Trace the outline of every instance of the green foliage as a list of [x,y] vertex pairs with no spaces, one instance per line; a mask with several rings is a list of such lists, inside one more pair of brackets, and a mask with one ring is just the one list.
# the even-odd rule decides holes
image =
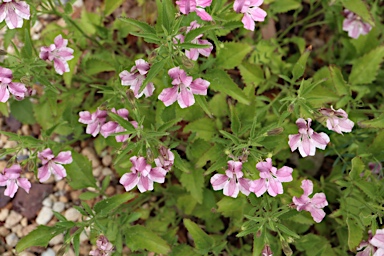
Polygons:
[[166,254],[170,252],[170,247],[165,240],[150,230],[143,226],[139,225],[134,226],[130,227],[125,230],[126,242],[130,249],[134,251],[141,250],[146,250],[157,253],[162,254]]

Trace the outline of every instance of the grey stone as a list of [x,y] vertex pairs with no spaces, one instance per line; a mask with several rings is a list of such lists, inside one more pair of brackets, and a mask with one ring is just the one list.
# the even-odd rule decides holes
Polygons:
[[46,224],[52,219],[53,215],[52,209],[48,207],[44,206],[39,213],[36,219],[36,223],[40,225],[44,225]]

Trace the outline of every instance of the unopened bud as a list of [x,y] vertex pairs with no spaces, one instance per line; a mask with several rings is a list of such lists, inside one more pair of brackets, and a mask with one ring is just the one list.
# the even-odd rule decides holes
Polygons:
[[1,49],[0,50],[0,55],[7,55],[7,52],[5,50]]
[[289,105],[288,108],[288,112],[293,113],[294,109],[294,104],[293,103]]
[[193,68],[195,64],[194,61],[191,60],[185,56],[182,56],[182,63],[187,69],[191,69]]
[[164,159],[164,160],[168,161],[169,160],[169,156],[168,149],[166,147],[162,146],[161,146],[159,150],[160,154]]
[[277,135],[283,132],[284,130],[284,128],[280,127],[278,128],[276,128],[269,131],[267,133],[268,136],[272,136]]
[[131,89],[128,89],[126,93],[126,95],[128,99],[128,100],[133,106],[135,103],[136,99],[134,93]]
[[153,51],[149,54],[148,58],[148,62],[151,63],[155,60],[157,55],[155,51]]
[[149,148],[147,148],[146,153],[147,157],[147,161],[151,163],[154,161],[154,158],[152,150]]
[[24,76],[20,78],[20,82],[24,84],[29,84],[30,82],[30,77],[28,76]]
[[287,242],[288,241],[282,240],[281,243],[283,251],[286,256],[291,256],[293,253]]

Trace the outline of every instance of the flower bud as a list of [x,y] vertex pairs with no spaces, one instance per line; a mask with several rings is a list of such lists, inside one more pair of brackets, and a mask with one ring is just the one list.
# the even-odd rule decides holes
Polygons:
[[131,89],[128,89],[126,93],[126,95],[128,99],[128,100],[133,106],[135,103],[136,99],[134,93]]
[[1,49],[0,50],[0,55],[7,55],[7,52],[5,50]]
[[153,51],[149,54],[148,58],[148,62],[151,63],[155,60],[157,55],[155,51]]
[[290,247],[287,242],[288,241],[282,240],[281,243],[283,251],[286,256],[291,256],[293,253]]
[[30,82],[30,77],[28,76],[24,76],[20,78],[20,82],[24,84],[29,84]]
[[147,148],[146,153],[147,157],[147,161],[151,163],[154,161],[154,158],[152,150],[149,148]]
[[294,109],[294,104],[293,103],[288,106],[288,111],[289,113],[293,113]]
[[192,69],[194,67],[195,63],[191,60],[185,56],[182,56],[182,64],[188,69]]
[[273,129],[267,132],[268,137],[269,136],[272,136],[277,135],[283,132],[284,130],[284,128],[280,127]]

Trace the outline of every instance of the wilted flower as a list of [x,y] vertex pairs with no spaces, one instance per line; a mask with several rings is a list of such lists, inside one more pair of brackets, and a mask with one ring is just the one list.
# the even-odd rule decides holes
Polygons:
[[205,7],[209,7],[211,5],[212,1],[213,0],[179,0],[175,2],[179,7],[180,8],[180,12],[184,14],[188,14],[191,12],[196,12],[197,15],[203,20],[207,21],[211,21],[212,17],[204,10]]
[[283,194],[283,189],[282,182],[289,182],[293,180],[292,175],[293,169],[289,167],[285,166],[279,169],[272,166],[272,162],[271,158],[267,158],[265,162],[261,162],[257,163],[256,167],[260,172],[260,179],[252,181],[251,184],[250,191],[255,193],[258,198],[268,190],[268,194],[274,197],[279,194]]
[[342,132],[351,132],[354,125],[354,124],[355,123],[348,119],[348,115],[343,109],[334,110],[332,106],[331,109],[327,108],[323,108],[318,111],[328,119],[326,120],[327,124],[327,128],[340,134],[342,134]]
[[165,179],[166,172],[163,168],[159,167],[152,168],[146,161],[144,157],[138,157],[134,156],[129,159],[133,165],[130,173],[126,173],[121,177],[119,182],[124,186],[126,191],[133,189],[137,184],[138,190],[142,193],[149,190],[153,190],[153,182],[164,183]]
[[131,68],[130,72],[129,72],[125,70],[120,73],[119,76],[121,80],[122,85],[126,86],[130,86],[130,89],[133,91],[136,98],[139,98],[144,94],[146,98],[152,95],[155,88],[152,82],[148,83],[145,87],[143,91],[139,94],[140,87],[142,86],[143,82],[145,79],[149,69],[149,63],[142,59],[139,59],[135,61],[135,65]]
[[100,132],[101,126],[105,123],[107,115],[107,111],[97,109],[96,112],[95,112],[91,114],[91,113],[87,111],[82,111],[78,113],[80,117],[78,121],[84,124],[87,124],[86,133],[90,134],[94,137]]
[[171,151],[171,150],[166,148],[162,146],[159,151],[160,155],[158,156],[159,157],[154,159],[156,166],[161,167],[168,172],[169,171],[170,171],[174,163],[174,155]]
[[361,35],[365,35],[372,29],[371,25],[367,23],[362,21],[361,17],[350,11],[346,9],[344,11],[345,16],[346,16],[343,22],[343,30],[348,32],[349,37],[356,39]]
[[317,193],[311,198],[309,198],[309,195],[313,193],[313,185],[312,181],[308,180],[303,180],[302,183],[301,187],[304,191],[303,195],[301,197],[297,198],[298,197],[293,197],[293,202],[295,205],[297,210],[300,211],[304,210],[310,212],[312,217],[313,217],[314,221],[318,223],[321,222],[325,215],[323,208],[328,205],[325,194],[323,193]]
[[54,61],[54,67],[56,72],[61,75],[65,72],[69,72],[70,70],[67,61],[71,60],[74,56],[73,55],[73,49],[66,47],[68,43],[68,39],[63,39],[61,34],[54,39],[54,43],[49,46],[45,47],[41,47],[40,52],[40,58],[44,60]]
[[169,76],[173,79],[172,83],[173,87],[171,88],[166,88],[162,91],[158,97],[158,99],[164,102],[165,106],[168,106],[172,104],[177,100],[181,108],[185,108],[194,105],[195,101],[193,94],[200,95],[207,95],[207,89],[210,83],[207,81],[200,78],[195,79],[194,81],[192,77],[186,75],[186,72],[178,67],[174,67],[168,71]]
[[262,251],[262,256],[273,256],[273,254],[269,245],[265,245],[265,246]]
[[0,67],[0,102],[5,102],[9,99],[10,95],[10,93],[14,95],[19,100],[24,98],[25,94],[27,91],[27,89],[24,84],[16,82],[12,82],[13,75],[12,74],[12,70],[11,70],[7,68]]
[[225,172],[225,174],[216,174],[211,177],[210,181],[212,185],[214,190],[219,190],[223,189],[223,194],[235,198],[238,196],[239,191],[248,196],[250,192],[250,179],[243,178],[243,172],[241,171],[242,167],[242,162],[236,161],[228,161],[228,168]]
[[263,10],[258,6],[262,5],[264,0],[235,0],[234,5],[234,10],[238,13],[243,13],[244,15],[242,19],[242,23],[244,24],[244,28],[248,29],[249,30],[254,31],[255,27],[255,22],[257,21],[261,22],[264,21],[267,14],[264,10]]
[[[126,131],[126,129],[124,128],[116,122],[114,121],[110,121],[102,125],[100,129],[100,133],[106,138],[110,135],[114,133],[117,133]],[[118,115],[123,118],[123,119],[128,120],[129,111],[126,109],[120,109],[116,111],[113,107],[112,112]],[[124,134],[126,135],[116,135],[115,139],[116,139],[117,142],[122,142],[127,141],[130,135],[128,134]],[[132,124],[136,129],[138,125],[136,121],[130,121],[131,125]]]
[[101,235],[96,242],[97,248],[97,249],[90,251],[89,255],[98,256],[109,256],[113,249],[113,246],[105,236]]
[[326,145],[328,144],[330,140],[327,134],[323,133],[318,133],[314,132],[312,128],[310,128],[312,119],[308,118],[308,125],[304,119],[300,118],[296,122],[299,129],[299,134],[293,135],[289,135],[289,141],[288,143],[290,147],[292,152],[298,148],[301,155],[304,157],[309,156],[307,155],[314,156],[315,154],[316,148],[325,149]]
[[51,149],[49,148],[48,148],[40,152],[38,152],[38,157],[42,162],[43,166],[39,168],[38,169],[38,179],[42,182],[48,180],[51,174],[51,173],[55,175],[57,180],[61,180],[63,178],[67,176],[66,171],[62,164],[68,164],[72,163],[73,160],[71,155],[71,151],[67,151],[61,152],[55,157]]
[[0,172],[0,186],[5,186],[7,187],[4,192],[4,195],[13,198],[18,189],[19,186],[25,190],[28,194],[31,187],[31,183],[29,182],[27,178],[21,178],[20,175],[22,171],[21,166],[17,164],[15,165],[14,165],[9,168],[5,168],[1,174]]
[[23,19],[29,20],[30,16],[30,8],[28,4],[26,2],[22,1],[17,2],[14,0],[3,0],[0,4],[0,22],[4,22],[4,18],[9,29],[20,28],[23,26]]
[[368,165],[369,168],[373,174],[380,174],[380,173],[382,169],[382,164],[379,162],[370,162]]
[[368,242],[363,240],[363,241],[360,242],[359,247],[355,250],[357,250],[357,252],[356,256],[368,256],[375,255],[377,254],[373,254],[376,252],[377,248],[370,243],[372,239],[372,233],[370,229],[368,232]]

